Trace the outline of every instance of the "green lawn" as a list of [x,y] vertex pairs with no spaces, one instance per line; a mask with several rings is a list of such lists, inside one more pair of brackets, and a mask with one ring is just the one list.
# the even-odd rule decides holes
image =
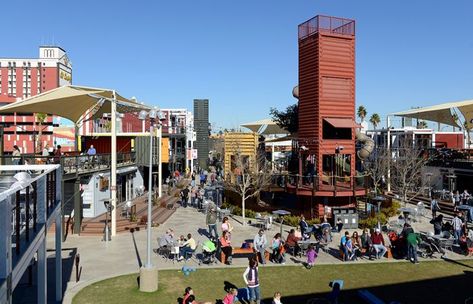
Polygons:
[[[341,303],[363,303],[356,295],[356,288],[367,288],[388,303],[395,300],[405,303],[464,303],[465,298],[473,295],[473,291],[471,287],[473,283],[473,260],[459,262],[429,261],[414,265],[408,262],[392,263],[347,264],[327,265],[319,265],[309,270],[299,266],[271,267],[260,267],[260,279],[263,298],[268,300],[261,303],[270,303],[269,299],[275,291],[281,291],[283,295],[283,303],[288,304],[292,303],[303,304],[309,299],[317,297],[325,297],[329,291],[328,282],[335,279],[344,279],[344,291],[341,297]],[[73,304],[92,303],[145,303],[174,304],[187,286],[191,286],[194,290],[199,301],[215,301],[224,297],[224,281],[228,281],[239,287],[245,287],[242,276],[243,268],[228,268],[208,269],[204,268],[185,276],[181,272],[174,270],[159,271],[159,291],[152,294],[140,293],[137,286],[137,274],[118,277],[102,281],[89,286],[78,293],[73,300]]]

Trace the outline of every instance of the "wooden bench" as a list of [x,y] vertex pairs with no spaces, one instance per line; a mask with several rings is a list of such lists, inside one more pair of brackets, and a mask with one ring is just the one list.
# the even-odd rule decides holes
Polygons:
[[[387,247],[387,251],[385,255],[386,258],[391,259],[393,258],[390,247]],[[361,248],[360,253],[361,251],[362,256],[367,255],[365,254],[369,253],[367,249],[365,248]],[[343,250],[339,249],[339,252],[341,260],[344,261],[344,254]]]
[[[233,247],[232,250],[232,256],[233,258],[238,257],[245,257],[249,255],[254,255],[255,253],[254,249],[251,247],[245,248]],[[223,263],[226,261],[224,252],[222,251],[221,250],[220,258],[220,262]],[[267,251],[265,251],[265,260],[268,261],[269,261],[270,253]]]

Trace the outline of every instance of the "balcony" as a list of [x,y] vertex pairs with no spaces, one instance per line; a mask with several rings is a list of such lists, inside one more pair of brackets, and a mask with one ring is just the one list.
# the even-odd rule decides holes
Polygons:
[[335,34],[349,36],[355,36],[355,21],[350,19],[327,16],[318,15],[299,25],[298,28],[298,37],[300,41],[318,32],[325,33]]
[[[94,156],[86,155],[80,155],[73,152],[69,152],[59,158],[54,156],[43,156],[31,154],[25,154],[21,156],[21,163],[30,165],[39,164],[60,164],[63,169],[63,179],[69,179],[76,178],[80,175],[90,174],[95,172],[108,171],[111,169],[111,154],[109,153],[93,155]],[[121,152],[117,154],[117,168],[135,165],[136,163],[136,152]],[[3,156],[2,159],[4,164],[12,164],[12,156]]]
[[274,174],[273,176],[271,190],[283,189],[287,192],[305,196],[318,196],[335,197],[361,196],[366,195],[370,185],[370,181],[369,177],[365,175],[353,176],[329,176],[325,175],[319,176],[307,176],[295,174]]
[[[0,264],[0,303],[7,303],[15,288],[35,257],[37,258],[38,289],[43,290],[46,298],[46,291],[47,281],[45,281],[47,264],[46,253],[46,234],[53,222],[56,222],[56,265],[61,273],[61,239],[62,235],[61,228],[61,170],[59,165],[21,165],[17,166],[2,166],[0,178],[0,222],[2,227],[0,231]],[[57,273],[56,280],[57,295],[56,300],[60,300],[62,296],[60,273]],[[36,303],[45,303],[45,299],[38,298]]]

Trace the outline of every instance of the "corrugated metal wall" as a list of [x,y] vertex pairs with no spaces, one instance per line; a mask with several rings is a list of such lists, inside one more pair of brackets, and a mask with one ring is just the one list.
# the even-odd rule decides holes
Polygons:
[[[144,166],[149,166],[149,142],[150,140],[148,136],[141,137],[137,137],[135,141],[136,161],[137,165]],[[162,149],[161,160],[163,164],[169,163],[169,138],[162,138]],[[154,138],[153,145],[154,149],[153,153],[156,157],[157,154],[158,148],[157,138]],[[158,165],[158,159],[155,157],[153,160],[153,165]]]
[[[343,154],[352,154],[351,160],[355,160],[355,152],[354,129],[351,140],[322,140],[322,122],[325,117],[355,118],[355,36],[351,34],[343,35],[328,31],[319,32],[303,37],[299,41],[299,146],[305,145],[309,150],[309,154],[316,154],[318,172],[322,172],[322,154],[335,154],[336,146],[344,146]],[[355,175],[354,166],[351,166],[351,174]]]

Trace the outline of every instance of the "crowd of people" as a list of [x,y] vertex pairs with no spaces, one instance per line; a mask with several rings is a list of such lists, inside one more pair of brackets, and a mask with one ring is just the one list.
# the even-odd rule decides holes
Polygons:
[[[422,239],[412,226],[410,221],[406,218],[401,232],[390,231],[383,235],[379,227],[357,231],[344,231],[342,220],[335,221],[333,229],[325,217],[321,224],[315,225],[309,224],[301,215],[299,227],[291,228],[286,236],[276,233],[267,236],[267,231],[261,228],[253,238],[251,246],[254,252],[254,257],[249,259],[249,264],[243,275],[249,298],[259,303],[260,298],[259,277],[258,265],[267,263],[266,256],[269,252],[269,261],[276,264],[285,264],[288,253],[296,256],[302,252],[306,257],[306,267],[310,268],[314,266],[319,253],[319,244],[331,242],[333,238],[332,233],[340,233],[340,241],[339,245],[341,256],[344,261],[351,261],[363,257],[378,259],[391,256],[398,258],[404,258],[415,264],[419,264],[418,253]],[[215,243],[215,247],[225,258],[222,262],[232,265],[233,251],[241,245],[239,243],[236,248],[232,238],[234,227],[229,218],[225,215],[221,221],[218,216],[218,206],[210,199],[206,197],[206,186],[218,182],[219,176],[213,173],[198,173],[192,172],[192,184],[181,193],[181,200],[199,209],[204,209],[208,239]],[[467,214],[458,211],[452,220],[444,221],[444,216],[438,213],[443,211],[440,207],[438,199],[434,197],[431,202],[432,220],[435,235],[455,238],[456,242],[466,251],[473,246],[473,232],[467,229]],[[180,252],[179,259],[183,259],[187,253],[194,250],[191,245],[195,245],[189,233]],[[227,290],[222,303],[233,303],[239,294],[239,289],[232,288]],[[470,199],[466,190],[461,194],[457,193],[453,198],[456,207]],[[183,303],[208,303],[206,302],[196,302],[194,295],[189,295]],[[310,239],[313,235],[317,242],[309,242],[307,247],[301,249],[301,244]],[[281,303],[280,294],[276,293],[272,303]]]
[[[260,275],[258,265],[258,260],[256,256],[249,258],[248,266],[245,269],[242,275],[245,287],[239,288],[235,286],[227,287],[224,288],[226,294],[220,302],[224,304],[232,304],[244,301],[253,301],[258,304],[262,303],[261,302]],[[213,302],[203,301],[197,301],[194,291],[191,287],[187,287],[184,292],[183,297],[178,299],[178,304],[210,304]],[[282,295],[280,291],[275,291],[271,304],[282,304]]]

